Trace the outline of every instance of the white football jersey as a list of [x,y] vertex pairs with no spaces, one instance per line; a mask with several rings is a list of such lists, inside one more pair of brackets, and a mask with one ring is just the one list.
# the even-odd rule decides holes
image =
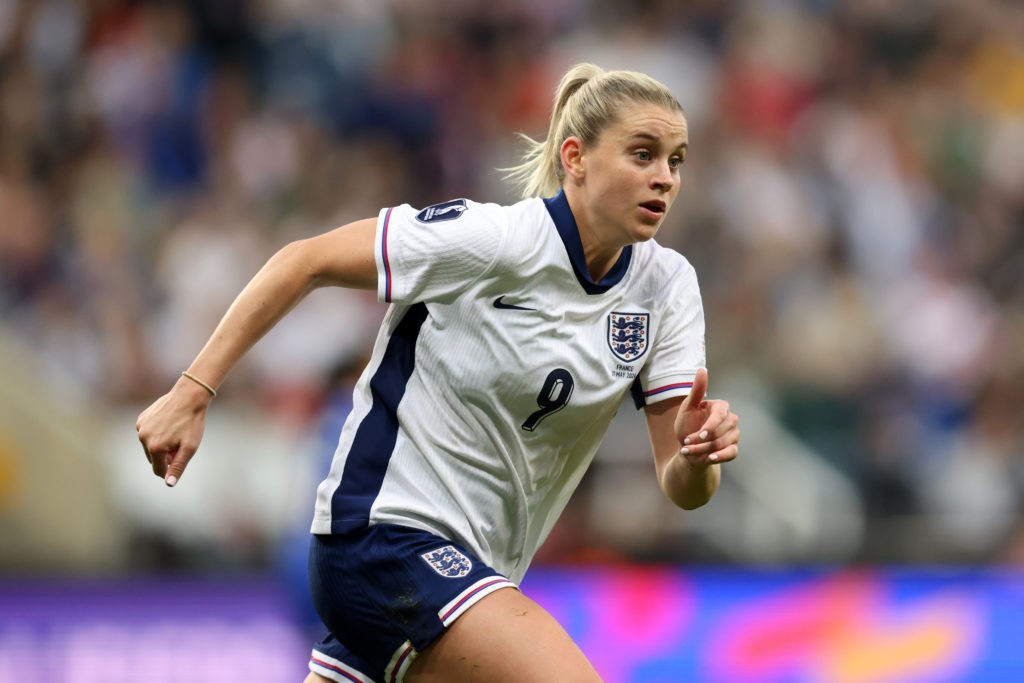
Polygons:
[[462,544],[517,584],[588,467],[616,411],[631,392],[638,406],[689,393],[697,369],[705,364],[703,311],[694,269],[680,254],[650,241],[624,248],[618,262],[599,283],[589,277],[576,224],[563,193],[551,199],[529,199],[507,207],[458,199],[418,210],[405,205],[381,211],[375,240],[379,299],[390,304],[369,363],[355,389],[352,412],[345,423],[329,474],[319,487],[312,533],[341,533],[379,522],[418,527]]

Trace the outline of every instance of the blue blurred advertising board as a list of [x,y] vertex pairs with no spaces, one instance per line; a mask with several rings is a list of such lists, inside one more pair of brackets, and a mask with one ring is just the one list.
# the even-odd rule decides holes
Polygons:
[[[1024,681],[1024,575],[1007,571],[763,571],[618,567],[586,569],[536,569],[524,584],[524,590],[548,609],[566,627],[608,682],[891,683]],[[303,679],[311,635],[300,625],[302,606],[292,603],[293,589],[265,579],[198,580],[143,580],[121,581],[0,580],[0,682],[165,683],[244,680],[256,683],[293,683]]]
[[1024,576],[1018,573],[929,571],[752,572],[731,569],[692,571],[645,569],[616,569],[573,574],[558,572],[539,573],[525,588],[566,626],[606,680],[651,683],[707,681],[718,683],[891,683],[1024,681]]
[[252,580],[208,581],[135,580],[123,582],[103,581],[69,582],[50,581],[0,582],[0,682],[39,683],[50,681],[85,683],[144,681],[148,683],[174,683],[237,680],[260,682],[301,681],[311,643],[298,631],[282,591],[275,584]]

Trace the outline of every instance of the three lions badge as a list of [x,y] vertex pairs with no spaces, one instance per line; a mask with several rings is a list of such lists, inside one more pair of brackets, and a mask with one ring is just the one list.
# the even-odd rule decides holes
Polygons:
[[447,578],[460,578],[466,576],[472,568],[472,561],[453,546],[448,545],[427,553],[423,553],[419,556],[426,562],[440,575]]
[[648,347],[648,334],[650,314],[642,313],[611,312],[608,317],[607,337],[608,344],[613,354],[619,359],[628,363],[636,360],[644,354]]

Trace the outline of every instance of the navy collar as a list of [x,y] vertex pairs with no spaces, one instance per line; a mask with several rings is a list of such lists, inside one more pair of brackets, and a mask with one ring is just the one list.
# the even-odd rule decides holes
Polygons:
[[554,223],[568,255],[576,278],[587,294],[603,294],[620,282],[628,271],[633,249],[632,245],[625,246],[616,262],[606,275],[598,282],[594,282],[587,268],[578,227],[564,192],[560,191],[557,195],[543,200]]

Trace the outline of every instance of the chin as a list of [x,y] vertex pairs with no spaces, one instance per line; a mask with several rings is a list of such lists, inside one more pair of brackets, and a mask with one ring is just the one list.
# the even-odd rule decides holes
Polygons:
[[630,236],[634,243],[648,241],[655,237],[660,227],[660,223],[652,226],[643,224],[635,227],[634,229],[630,231]]

